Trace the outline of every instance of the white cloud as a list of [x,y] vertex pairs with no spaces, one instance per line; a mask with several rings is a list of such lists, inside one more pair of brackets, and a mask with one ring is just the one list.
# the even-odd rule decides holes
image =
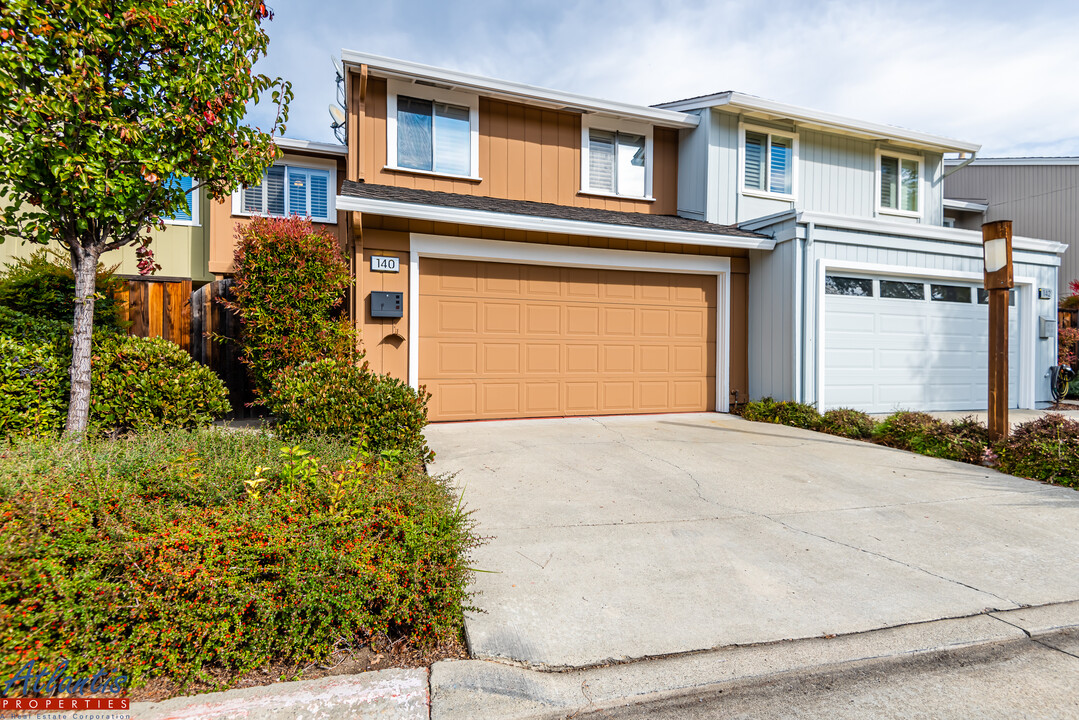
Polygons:
[[803,106],[983,143],[983,154],[1079,154],[1079,96],[1069,74],[1079,66],[1079,44],[1073,39],[1079,9],[1061,2],[1032,6],[1005,2],[881,3],[847,0],[773,3],[603,0],[504,3],[482,0],[471,2],[322,3],[316,19],[306,2],[278,2],[266,71],[289,76],[296,90],[289,135],[331,140],[326,105],[333,100],[333,78],[328,55],[346,47],[618,100],[651,103],[731,89]]

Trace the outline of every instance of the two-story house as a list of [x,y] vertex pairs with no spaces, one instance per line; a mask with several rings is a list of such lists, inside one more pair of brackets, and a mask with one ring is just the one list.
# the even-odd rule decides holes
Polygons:
[[[826,408],[851,407],[872,412],[889,412],[899,408],[930,410],[966,410],[986,407],[988,319],[980,231],[945,227],[943,187],[945,153],[977,153],[978,145],[891,126],[840,117],[733,92],[725,92],[660,106],[700,116],[698,126],[680,132],[679,214],[709,222],[734,224],[773,237],[775,247],[751,250],[748,299],[750,395],[802,400]],[[1046,372],[1055,359],[1055,336],[1047,336],[1038,318],[1054,315],[1053,302],[1043,299],[1047,288],[1055,288],[1062,244],[1017,236],[1014,241],[1015,279],[1010,320],[1011,405],[1028,408],[1050,400]]]
[[[430,418],[439,420],[724,410],[735,400],[770,396],[872,411],[974,409],[986,406],[987,309],[982,291],[981,233],[944,227],[942,180],[945,153],[974,153],[978,145],[727,93],[652,107],[619,103],[346,50],[342,55],[347,106],[347,154],[337,196],[326,208],[354,266],[357,290],[351,307],[371,366],[431,391]],[[1049,401],[1048,384],[1041,379],[1055,355],[1055,337],[1040,337],[1038,317],[1051,311],[1038,290],[1057,285],[1059,243],[1017,237],[1014,306],[1011,324],[1012,404],[1027,408]],[[227,272],[232,245],[211,246],[211,271]],[[230,220],[245,206],[248,189],[237,192]],[[268,198],[246,211],[268,212]]]

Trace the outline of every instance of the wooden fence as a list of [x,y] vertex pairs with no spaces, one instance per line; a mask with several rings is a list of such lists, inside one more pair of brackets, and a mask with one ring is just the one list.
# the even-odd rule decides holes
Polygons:
[[166,279],[148,278],[132,279],[128,278],[116,296],[121,302],[121,319],[131,323],[129,333],[141,337],[161,337],[191,351],[190,308],[192,284],[190,279]]
[[204,285],[191,294],[189,306],[189,351],[195,360],[213,369],[224,382],[229,391],[231,404],[236,416],[247,417],[253,413],[248,406],[254,398],[245,367],[241,361],[238,341],[242,325],[239,317],[222,305],[219,299],[230,299],[233,279],[225,279]]
[[1072,328],[1079,327],[1079,309],[1074,310],[1073,309],[1058,309],[1058,328]]

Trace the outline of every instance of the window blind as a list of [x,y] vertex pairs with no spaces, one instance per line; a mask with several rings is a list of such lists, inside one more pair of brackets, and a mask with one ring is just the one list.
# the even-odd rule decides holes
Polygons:
[[771,137],[770,146],[769,183],[769,190],[774,193],[791,194],[792,190],[792,165],[793,143],[790,138]]
[[313,218],[330,220],[328,211],[329,173],[326,171],[311,171],[309,175],[310,199],[310,213]]
[[894,209],[898,208],[898,188],[899,166],[898,158],[881,156],[881,192],[880,201],[881,207]]
[[168,186],[172,188],[178,187],[185,192],[185,205],[183,209],[177,211],[167,219],[176,221],[191,222],[193,218],[193,179],[187,176],[176,177],[172,175],[167,182]]
[[433,145],[434,169],[439,172],[462,175],[469,175],[471,170],[470,134],[470,108],[441,104],[434,104],[434,132]]
[[615,133],[601,130],[589,130],[589,189],[598,191],[615,192],[614,170],[615,166]]
[[767,136],[759,133],[747,131],[745,135],[745,156],[744,179],[745,188],[749,189],[764,190],[765,165],[764,158]]

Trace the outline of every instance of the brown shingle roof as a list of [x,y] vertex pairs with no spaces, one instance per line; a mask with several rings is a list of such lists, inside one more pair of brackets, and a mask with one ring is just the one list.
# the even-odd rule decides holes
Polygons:
[[712,223],[676,216],[612,211],[527,201],[430,191],[344,180],[341,190],[343,196],[501,213],[662,230],[700,233],[747,238],[765,238],[766,236],[731,226]]

